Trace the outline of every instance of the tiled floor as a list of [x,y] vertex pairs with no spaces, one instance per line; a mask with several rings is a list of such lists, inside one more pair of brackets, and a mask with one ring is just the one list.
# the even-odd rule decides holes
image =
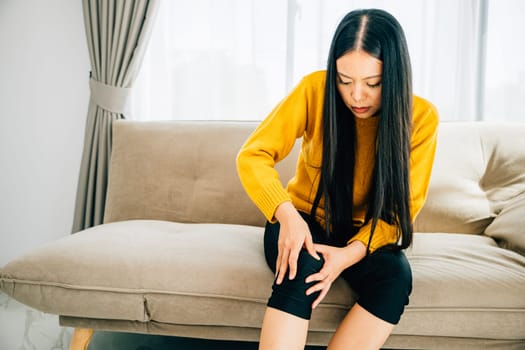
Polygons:
[[[0,350],[67,350],[72,332],[72,328],[61,328],[58,324],[58,316],[46,314],[28,307],[0,292]],[[96,332],[88,350],[217,350],[248,350],[257,349],[257,343],[217,341],[190,339],[172,337],[108,332]],[[307,347],[308,350],[320,350],[322,347]]]

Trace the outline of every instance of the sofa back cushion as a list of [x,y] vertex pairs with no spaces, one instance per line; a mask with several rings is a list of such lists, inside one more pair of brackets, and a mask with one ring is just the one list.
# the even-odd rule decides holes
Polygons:
[[438,144],[427,201],[416,221],[415,230],[421,232],[453,232],[479,234],[485,233],[501,240],[521,240],[521,244],[525,247],[525,211],[518,220],[517,208],[525,209],[525,124],[509,123],[454,122],[439,124]]
[[[237,153],[248,136],[257,126],[257,122],[214,122],[190,121],[144,122],[123,120],[115,122],[113,130],[113,145],[105,217],[105,222],[135,219],[153,219],[182,222],[215,222],[263,226],[264,218],[245,193],[237,176],[235,162]],[[523,214],[525,187],[525,124],[478,123],[474,122],[458,123],[440,123],[437,150],[427,202],[416,220],[415,230],[421,232],[483,233],[489,224],[495,221],[486,232],[499,240],[525,240]],[[293,175],[299,150],[298,145],[285,160],[277,165],[284,186]]]
[[[254,122],[231,122],[189,121],[145,122],[124,120],[115,122],[113,128],[113,144],[104,221],[110,222],[134,219],[152,219],[192,223],[226,223],[262,226],[266,220],[247,196],[239,181],[236,169],[236,156],[242,145],[258,124]],[[288,158],[277,165],[284,185],[293,175],[299,148],[297,146]]]

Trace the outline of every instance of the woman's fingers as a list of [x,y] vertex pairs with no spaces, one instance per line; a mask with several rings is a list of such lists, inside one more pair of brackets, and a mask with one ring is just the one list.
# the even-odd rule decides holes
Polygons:
[[291,249],[289,253],[288,263],[289,265],[289,279],[292,280],[295,278],[297,270],[297,262],[299,254],[298,250],[296,249]]
[[308,276],[305,280],[306,283],[310,283],[316,281],[322,281],[326,279],[328,275],[327,274],[324,268],[318,272]]
[[311,235],[308,234],[300,241],[295,242],[291,239],[287,240],[283,240],[283,243],[279,242],[279,249],[276,267],[277,284],[281,284],[286,275],[287,270],[288,272],[288,277],[291,281],[296,277],[297,271],[297,265],[300,252],[303,246],[304,246],[308,253],[316,259],[320,261],[321,257],[317,254]]
[[324,298],[327,294],[329,289],[330,289],[330,286],[326,286],[328,287],[322,289],[320,294],[319,295],[313,303],[312,305],[312,309],[315,309]]
[[320,292],[319,296],[316,298],[312,304],[312,308],[315,308],[324,298],[328,292],[330,288],[332,283],[325,279],[326,280],[322,280],[318,283],[311,287],[306,291],[306,295],[310,295],[317,292]]
[[281,249],[278,249],[278,255],[276,260],[275,269],[275,277],[277,278],[278,275],[280,270],[281,258],[282,252],[281,254]]
[[282,252],[279,252],[280,259],[278,257],[276,273],[277,271],[277,277],[276,284],[281,284],[287,271],[288,265],[289,254],[289,250],[283,248]]
[[289,280],[296,278],[298,257],[304,243],[304,241],[300,241],[294,242],[291,240],[285,241],[285,242],[281,245],[282,255],[280,251],[279,255],[281,255],[279,266],[279,272],[277,281],[277,285],[281,283],[285,276],[287,270],[289,273]]
[[311,234],[307,234],[305,238],[305,248],[309,254],[313,257],[318,260],[320,260],[320,258],[315,248],[315,244],[313,242]]

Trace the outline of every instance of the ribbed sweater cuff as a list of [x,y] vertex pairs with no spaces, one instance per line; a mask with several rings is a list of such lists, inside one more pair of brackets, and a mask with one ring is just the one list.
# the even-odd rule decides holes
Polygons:
[[268,221],[275,222],[274,215],[276,208],[282,203],[288,201],[292,201],[289,195],[283,187],[279,180],[277,180],[272,182],[265,186],[256,199],[256,204]]
[[[378,249],[389,244],[397,243],[397,229],[394,225],[390,225],[382,220],[378,220],[375,232],[370,243],[370,253],[372,253]],[[346,243],[349,244],[357,240],[362,242],[366,247],[368,244],[372,224],[370,220],[367,224],[365,224],[355,236]]]

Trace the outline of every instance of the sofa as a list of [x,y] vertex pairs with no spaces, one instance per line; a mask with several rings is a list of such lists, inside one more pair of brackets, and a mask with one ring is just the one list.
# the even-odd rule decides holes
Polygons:
[[[0,269],[0,289],[15,299],[43,312],[59,315],[60,325],[75,328],[70,349],[86,349],[95,330],[117,331],[200,338],[257,341],[267,300],[274,276],[265,263],[263,248],[263,216],[247,197],[237,176],[235,163],[238,150],[257,124],[253,122],[202,122],[192,121],[146,122],[123,120],[114,123],[104,223],[57,240],[11,261]],[[444,122],[439,125],[438,145],[427,202],[416,220],[414,243],[406,252],[413,271],[413,291],[404,315],[385,344],[386,348],[423,349],[525,349],[525,123]],[[356,296],[344,280],[336,280],[327,296],[313,313],[307,343],[311,345],[326,345],[336,326],[356,300]],[[299,140],[291,155],[277,165],[283,185],[292,177],[301,145]]]

